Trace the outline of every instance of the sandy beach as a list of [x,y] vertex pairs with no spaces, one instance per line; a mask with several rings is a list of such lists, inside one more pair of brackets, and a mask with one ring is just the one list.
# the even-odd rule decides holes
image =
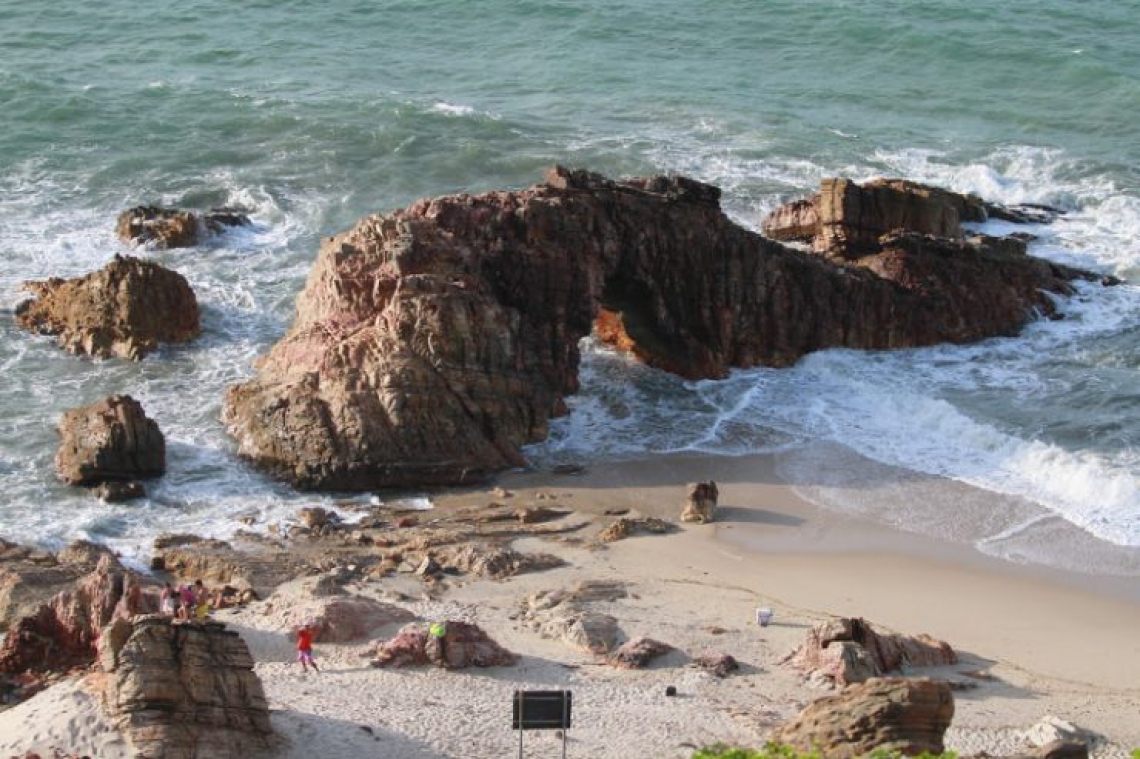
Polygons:
[[[442,594],[425,594],[420,579],[407,575],[349,585],[350,593],[397,603],[423,620],[446,618],[475,621],[500,643],[523,657],[516,666],[484,670],[376,669],[369,666],[370,645],[317,645],[321,674],[303,673],[293,659],[288,613],[310,602],[305,581],[293,580],[264,601],[218,615],[250,643],[281,740],[278,756],[501,757],[517,752],[517,735],[509,727],[511,693],[516,689],[568,688],[575,694],[575,727],[568,733],[570,756],[613,757],[631,755],[687,758],[695,748],[716,742],[761,746],[769,730],[827,691],[781,662],[812,625],[832,615],[861,616],[888,630],[928,634],[950,642],[962,658],[957,666],[907,672],[955,682],[956,714],[947,737],[948,748],[964,753],[1008,754],[1029,745],[1026,731],[1048,714],[1070,722],[1094,735],[1094,756],[1119,757],[1140,743],[1140,607],[1127,584],[994,560],[967,547],[902,533],[815,508],[775,475],[779,457],[720,458],[675,456],[594,466],[579,477],[520,472],[500,479],[516,504],[553,501],[576,512],[567,518],[589,523],[574,537],[520,539],[513,545],[519,551],[554,553],[566,566],[500,580],[457,580]],[[591,580],[618,580],[629,595],[597,606],[618,619],[624,639],[647,634],[678,649],[643,671],[619,671],[519,623],[520,604],[528,595]],[[123,748],[91,708],[59,709],[57,703],[86,704],[80,686],[66,683],[0,715],[0,751],[61,746],[117,757]],[[602,546],[587,539],[615,510],[676,520],[686,481],[715,478],[722,494],[716,523],[684,526],[673,534],[637,536]],[[687,665],[690,658],[705,650],[728,651],[742,663],[742,672],[722,680]],[[487,489],[437,494],[438,513],[487,502]],[[552,733],[527,734],[528,755],[547,755],[560,744]],[[754,610],[763,604],[775,610],[774,625],[757,627]],[[393,633],[397,625],[376,632],[378,639]],[[677,697],[665,697],[668,684],[677,687]]]

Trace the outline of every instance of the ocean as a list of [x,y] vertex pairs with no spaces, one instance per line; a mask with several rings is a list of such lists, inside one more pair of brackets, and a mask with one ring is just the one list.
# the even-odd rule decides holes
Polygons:
[[[0,16],[0,416],[0,537],[54,546],[79,536],[110,543],[129,557],[143,557],[157,532],[187,530],[224,537],[248,517],[259,527],[291,517],[297,507],[336,499],[294,492],[240,463],[218,417],[225,387],[252,375],[252,361],[284,334],[320,237],[342,230],[367,213],[395,209],[423,196],[527,186],[554,162],[617,176],[677,171],[722,186],[726,212],[753,229],[771,207],[814,190],[822,176],[903,176],[1008,203],[1045,202],[1067,210],[1060,222],[1037,229],[1031,253],[1121,277],[1120,288],[1085,285],[1059,304],[1066,320],[1032,323],[1021,336],[967,346],[870,353],[836,350],[810,355],[791,369],[737,371],[724,381],[687,383],[591,345],[584,356],[582,389],[545,442],[526,450],[535,465],[690,450],[719,455],[780,452],[782,473],[806,498],[909,530],[965,541],[993,555],[1096,572],[1140,576],[1140,119],[1140,36],[1134,4],[1106,0],[913,4],[902,0],[781,2],[630,0],[434,2],[184,2],[161,8],[115,0],[93,3],[10,0]],[[188,277],[203,309],[203,337],[190,345],[164,348],[141,363],[79,359],[13,325],[23,280],[88,273],[125,249],[112,232],[119,211],[146,201],[187,207],[242,206],[255,222],[193,249],[145,254]],[[135,505],[110,505],[56,482],[52,464],[59,415],[113,392],[137,397],[167,434],[169,472]]]

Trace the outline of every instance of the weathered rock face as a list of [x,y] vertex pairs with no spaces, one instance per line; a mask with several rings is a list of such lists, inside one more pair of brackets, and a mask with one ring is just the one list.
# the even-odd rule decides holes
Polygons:
[[390,625],[407,623],[414,619],[414,615],[401,607],[359,596],[345,596],[321,599],[315,603],[302,605],[291,618],[293,628],[306,621],[312,622],[315,632],[315,640],[320,643],[334,644],[356,642],[370,638],[377,629]]
[[610,339],[633,350],[649,364],[692,378],[722,377],[734,366],[789,365],[809,351],[838,346],[881,349],[973,340],[1017,331],[1035,313],[1055,309],[1046,292],[1071,292],[1067,281],[1079,273],[1037,259],[978,249],[959,256],[933,244],[894,244],[881,264],[863,258],[858,266],[841,265],[763,238],[732,223],[719,208],[719,189],[678,176],[614,182],[596,175],[557,168],[547,174],[546,183],[523,191],[431,198],[384,216],[371,216],[324,244],[298,302],[294,327],[259,364],[260,375],[228,392],[224,417],[244,456],[301,488],[346,490],[467,482],[522,462],[519,446],[546,438],[549,418],[566,413],[564,398],[578,389],[579,340],[589,333],[599,313],[613,322]]
[[612,601],[628,596],[623,584],[603,581],[586,581],[571,588],[540,592],[526,598],[521,605],[521,621],[544,637],[558,640],[579,651],[599,655],[606,654],[615,648],[619,632],[616,617],[591,608],[593,604]]
[[689,484],[686,503],[681,514],[681,521],[688,522],[706,523],[713,520],[715,513],[719,493],[715,481]]
[[141,405],[131,397],[114,395],[92,404],[65,412],[58,426],[61,440],[55,463],[59,478],[68,484],[89,486],[108,481],[124,481],[161,476],[165,471],[165,440],[157,424],[146,415]]
[[824,678],[840,686],[899,671],[904,667],[940,666],[958,663],[957,656],[949,644],[926,635],[910,636],[877,632],[871,624],[860,618],[837,618],[816,625],[808,633],[804,642],[785,660],[810,676]]
[[230,209],[216,209],[201,215],[186,211],[155,206],[139,206],[123,212],[118,219],[115,231],[121,240],[134,244],[147,244],[160,249],[191,247],[199,244],[207,232],[218,233],[229,227],[250,225],[250,219],[243,213]]
[[112,556],[104,556],[92,573],[78,582],[74,587],[63,590],[31,614],[23,617],[10,626],[7,637],[0,646],[0,673],[17,674],[27,671],[39,673],[64,670],[69,667],[94,662],[101,629],[116,618],[128,618],[134,614],[158,610],[157,593],[152,589],[145,589],[137,576],[121,568]]
[[373,666],[402,666],[431,664],[452,669],[476,667],[509,666],[517,662],[518,657],[495,642],[477,625],[459,621],[450,620],[445,623],[446,631],[442,639],[430,635],[426,624],[415,623],[404,627],[390,640],[378,645]]
[[47,552],[18,545],[0,539],[0,631],[6,630],[8,626],[22,617],[36,614],[40,607],[48,602],[58,593],[94,570],[105,555],[113,566],[117,561],[106,547],[83,541],[75,541],[54,557]]
[[940,681],[873,678],[864,683],[848,686],[839,694],[819,699],[808,706],[796,717],[769,736],[771,741],[788,744],[802,751],[814,750],[831,759],[854,759],[878,749],[912,755],[926,751],[937,754],[943,752],[943,737],[954,715],[954,701],[949,685]]
[[131,257],[116,256],[105,268],[82,277],[68,280],[57,278],[24,284],[34,297],[16,308],[16,322],[29,331],[56,336],[60,346],[72,353],[102,358],[117,357],[137,360],[156,349],[161,342],[178,343],[190,341],[201,334],[196,296],[183,276],[154,263]]
[[104,708],[132,746],[135,755],[152,759],[239,759],[270,748],[271,729],[267,703],[261,683],[253,671],[254,662],[242,638],[218,623],[172,625],[170,618],[152,615],[119,621],[107,631],[99,652],[99,662],[109,678],[103,695]]

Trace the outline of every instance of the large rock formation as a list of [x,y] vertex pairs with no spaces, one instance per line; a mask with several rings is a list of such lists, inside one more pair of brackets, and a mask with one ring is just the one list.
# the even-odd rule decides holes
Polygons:
[[100,646],[99,663],[108,676],[103,698],[105,710],[130,743],[135,756],[151,759],[240,759],[270,748],[271,729],[267,702],[259,679],[253,671],[254,662],[242,637],[216,622],[174,625],[169,617],[145,614],[132,620],[120,619],[108,629]]
[[877,749],[911,755],[927,751],[938,755],[944,750],[943,737],[954,715],[953,697],[948,683],[937,681],[874,678],[863,683],[849,686],[839,694],[818,699],[807,707],[796,717],[769,736],[771,741],[790,745],[802,751],[816,751],[830,759],[852,759],[866,755]]
[[219,233],[230,227],[250,225],[250,220],[244,213],[231,209],[221,208],[199,215],[188,211],[154,206],[138,206],[123,212],[117,220],[116,233],[123,241],[138,245],[145,244],[161,249],[197,246],[207,233]]
[[520,621],[544,637],[559,640],[571,647],[585,653],[605,655],[616,647],[619,631],[617,620],[611,615],[590,608],[596,603],[611,602],[629,595],[621,583],[602,581],[583,581],[572,587],[540,592],[527,597],[521,604]]
[[154,589],[145,589],[140,578],[119,566],[112,556],[104,556],[92,573],[78,582],[75,586],[61,591],[34,612],[21,618],[11,625],[6,637],[0,645],[0,674],[17,675],[25,672],[42,673],[64,670],[72,666],[90,664],[96,659],[96,646],[103,628],[117,618],[128,618],[135,614],[156,611],[158,598]]
[[130,257],[116,256],[105,268],[82,277],[68,280],[57,278],[23,285],[35,296],[16,307],[16,322],[29,331],[56,336],[60,346],[75,354],[106,358],[115,356],[130,359],[140,359],[164,342],[177,343],[190,341],[200,334],[199,315],[196,298],[187,281],[179,274],[152,262]]
[[907,238],[872,256],[844,265],[773,242],[732,223],[719,207],[719,189],[680,176],[614,181],[593,174],[556,168],[544,183],[526,190],[426,199],[387,215],[366,217],[348,232],[326,239],[298,302],[295,325],[260,363],[258,377],[230,389],[223,415],[244,456],[301,488],[346,490],[466,482],[521,463],[520,446],[546,438],[549,418],[565,413],[564,398],[578,389],[579,342],[602,314],[610,340],[629,347],[648,363],[690,378],[723,377],[731,367],[787,366],[810,351],[839,346],[880,350],[1013,334],[1035,314],[1054,311],[1049,293],[1070,293],[1069,280],[1083,273],[1031,257],[924,237]]
[[65,412],[58,427],[61,439],[55,462],[58,475],[67,484],[88,486],[106,482],[123,482],[160,476],[165,472],[165,440],[157,424],[145,414],[141,404],[129,396],[114,395],[92,404]]
[[390,640],[378,644],[372,665],[378,667],[392,666],[396,667],[431,664],[450,669],[478,667],[510,666],[517,662],[518,656],[505,649],[493,640],[476,624],[454,620],[441,623],[443,635],[439,637],[431,634],[429,625],[414,623],[403,628]]
[[785,659],[809,676],[823,678],[840,686],[899,671],[906,667],[942,666],[957,663],[957,656],[949,644],[926,635],[911,636],[879,632],[868,622],[860,618],[836,618],[817,624],[808,632],[804,642]]

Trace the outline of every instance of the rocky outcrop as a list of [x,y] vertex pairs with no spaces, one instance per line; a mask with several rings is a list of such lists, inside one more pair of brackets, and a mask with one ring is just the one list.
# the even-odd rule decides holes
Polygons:
[[452,620],[443,623],[444,635],[439,637],[430,634],[428,625],[415,623],[402,628],[395,637],[378,645],[372,665],[379,667],[392,666],[396,667],[431,664],[450,669],[459,669],[473,666],[478,667],[509,666],[517,662],[518,657],[500,646],[475,624]]
[[155,206],[139,206],[124,211],[117,220],[116,233],[121,240],[138,245],[144,244],[161,249],[191,247],[199,244],[207,233],[220,233],[230,227],[250,225],[249,217],[239,211],[223,208],[215,209],[200,215],[192,212]]
[[180,343],[192,340],[200,334],[198,305],[193,291],[181,275],[152,262],[130,257],[116,256],[105,268],[82,277],[68,280],[57,278],[23,285],[35,296],[16,307],[16,321],[23,328],[34,332],[56,336],[60,346],[72,353],[102,358],[117,357],[137,360],[154,350],[162,343]]
[[855,259],[877,252],[883,248],[880,238],[889,233],[904,230],[915,234],[947,239],[964,238],[963,222],[983,222],[992,217],[1018,223],[1049,223],[1061,212],[1048,206],[1032,205],[1010,207],[988,202],[974,195],[966,195],[902,179],[876,179],[860,185],[852,180],[843,178],[827,178],[821,181],[820,192],[809,198],[794,201],[774,209],[762,223],[763,234],[775,240],[810,242],[815,252],[838,259]]
[[141,404],[129,396],[113,395],[93,404],[65,412],[58,426],[61,441],[55,461],[58,478],[71,485],[90,486],[105,482],[125,482],[161,476],[165,471],[165,439],[157,424],[145,414]]
[[120,619],[106,634],[99,651],[99,661],[108,678],[103,697],[104,709],[129,742],[135,756],[151,759],[241,759],[271,747],[271,729],[267,702],[247,646],[239,635],[214,622],[175,625],[165,616],[145,615],[130,620]]
[[954,715],[954,701],[949,685],[941,681],[874,678],[863,683],[848,686],[839,694],[819,699],[808,706],[796,717],[769,735],[771,741],[790,745],[802,751],[815,751],[829,759],[854,759],[878,750],[913,755],[924,751],[939,754],[944,750],[943,737]]
[[1055,310],[1050,294],[1072,292],[1068,280],[1082,273],[1030,257],[977,248],[958,253],[934,243],[901,243],[853,265],[794,250],[733,224],[719,207],[719,189],[680,176],[614,181],[590,173],[555,168],[541,185],[526,190],[426,199],[387,215],[368,216],[347,232],[326,239],[298,301],[294,326],[262,361],[256,378],[229,389],[223,415],[243,457],[304,489],[350,490],[469,482],[523,462],[519,446],[545,439],[550,418],[566,413],[564,398],[578,389],[579,340],[590,332],[599,314],[612,316],[608,339],[630,348],[649,364],[692,378],[723,377],[731,367],[787,366],[809,352],[831,347],[884,349],[976,340],[1015,332],[1036,314]]
[[808,633],[803,643],[785,659],[810,677],[825,679],[840,686],[899,671],[906,667],[942,666],[957,663],[957,656],[949,644],[926,635],[910,636],[877,632],[871,624],[860,618],[837,618],[815,625]]
[[7,636],[0,646],[0,674],[16,675],[25,672],[42,673],[65,670],[72,666],[90,664],[95,660],[97,643],[101,630],[115,619],[157,610],[158,602],[156,589],[144,587],[140,578],[124,569],[110,556],[103,556],[94,571],[75,585],[60,592],[33,613],[23,617],[10,626]]
[[583,581],[570,588],[539,592],[528,597],[522,603],[520,621],[546,638],[558,640],[579,651],[597,655],[605,655],[615,648],[619,632],[616,618],[592,608],[593,604],[613,601],[627,596],[627,592],[621,583],[601,581]]
[[118,564],[117,560],[106,547],[85,541],[75,541],[54,556],[48,552],[0,540],[0,633],[22,617],[33,615],[61,591],[72,586],[77,580],[93,571],[105,555],[112,566]]
[[462,545],[447,546],[433,552],[433,557],[441,564],[475,576],[502,579],[523,573],[541,571],[561,566],[566,562],[552,554],[523,554],[505,546],[467,543]]
[[402,607],[359,596],[341,596],[319,599],[309,603],[301,602],[287,615],[291,628],[306,622],[312,625],[317,643],[337,644],[357,642],[368,639],[380,628],[398,624],[405,624],[414,619],[414,615]]
[[153,565],[164,570],[180,583],[193,582],[200,579],[208,586],[230,586],[242,590],[251,590],[260,597],[267,597],[280,585],[307,571],[313,565],[308,556],[271,544],[242,542],[236,546],[225,541],[200,539],[193,536],[181,536],[181,541],[156,543]]
[[681,521],[686,522],[706,523],[712,521],[714,517],[719,493],[715,482],[689,483],[687,499],[681,514]]

